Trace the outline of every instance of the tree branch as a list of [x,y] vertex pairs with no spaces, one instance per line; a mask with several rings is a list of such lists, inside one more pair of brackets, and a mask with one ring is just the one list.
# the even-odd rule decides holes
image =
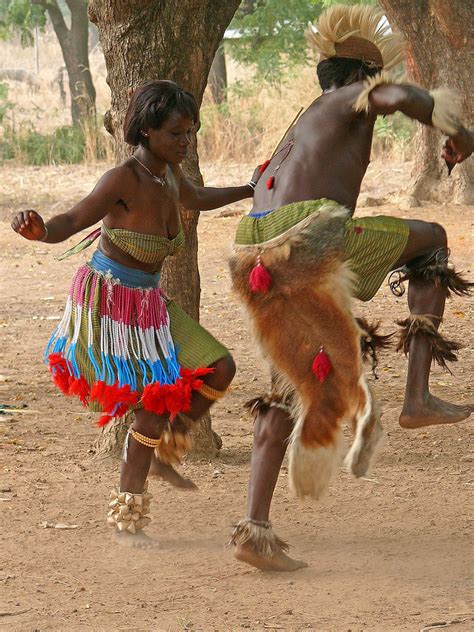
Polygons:
[[42,6],[47,12],[51,21],[56,34],[60,42],[65,40],[69,34],[69,29],[68,29],[62,13],[56,0],[32,0],[32,3]]

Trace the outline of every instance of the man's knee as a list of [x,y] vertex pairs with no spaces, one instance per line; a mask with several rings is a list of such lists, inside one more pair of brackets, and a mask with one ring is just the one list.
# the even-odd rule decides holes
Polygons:
[[445,228],[441,225],[437,223],[431,223],[431,225],[435,239],[435,248],[447,248],[447,234]]

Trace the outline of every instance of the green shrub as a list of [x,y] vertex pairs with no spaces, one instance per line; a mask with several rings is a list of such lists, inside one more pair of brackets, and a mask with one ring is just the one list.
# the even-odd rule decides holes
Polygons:
[[0,126],[3,122],[3,120],[8,111],[12,108],[12,103],[8,99],[8,85],[4,83],[0,83]]
[[36,166],[54,164],[75,164],[83,162],[86,142],[84,133],[80,128],[64,126],[58,128],[51,134],[43,134],[31,127],[21,128],[17,131],[10,127],[6,127],[3,137],[0,141],[0,160],[15,160],[22,163]]
[[399,112],[389,117],[377,117],[374,130],[374,149],[376,153],[381,152],[387,152],[400,150],[403,152],[407,149],[414,135],[416,128],[415,122]]

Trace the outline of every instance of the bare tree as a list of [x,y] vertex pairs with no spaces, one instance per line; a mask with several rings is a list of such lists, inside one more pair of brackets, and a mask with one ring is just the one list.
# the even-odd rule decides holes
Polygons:
[[222,42],[217,50],[210,70],[208,83],[210,88],[213,100],[217,105],[225,102],[227,98],[227,73],[225,53],[224,45]]
[[[105,127],[116,139],[116,158],[118,162],[130,154],[130,148],[124,143],[122,127],[130,92],[145,81],[153,79],[171,79],[194,94],[200,106],[211,65],[226,28],[230,22],[241,0],[169,0],[165,1],[135,0],[124,1],[110,0],[91,0],[89,8],[89,17],[98,27],[108,73],[107,80],[111,90],[111,107],[105,117]],[[197,232],[198,212],[182,208],[181,213],[183,227],[186,238],[186,248],[172,263],[165,266],[163,281],[166,291],[194,318],[199,319],[200,281],[197,260]],[[209,454],[216,454],[216,442],[208,417],[203,423],[203,429],[196,442],[198,449]],[[186,177],[198,184],[202,183],[195,143],[183,166]]]
[[[403,33],[407,41],[407,66],[412,79],[421,86],[429,89],[443,85],[452,87],[463,97],[464,123],[469,127],[473,121],[473,97],[472,82],[474,27],[473,13],[474,5],[472,0],[417,0],[411,3],[404,0],[379,0],[390,22]],[[415,180],[413,190],[414,197],[421,199],[454,199],[457,203],[474,204],[474,165],[471,159],[454,169],[451,179],[446,178],[446,166],[440,158],[440,136],[438,131],[422,125],[416,140],[416,151]]]
[[73,124],[78,125],[95,114],[95,104],[96,94],[90,71],[88,51],[88,30],[89,24],[87,14],[87,0],[65,0],[71,15],[71,24],[69,29],[57,0],[32,0],[33,4],[40,5],[47,13],[52,24],[60,45],[68,75],[71,98],[71,115]]

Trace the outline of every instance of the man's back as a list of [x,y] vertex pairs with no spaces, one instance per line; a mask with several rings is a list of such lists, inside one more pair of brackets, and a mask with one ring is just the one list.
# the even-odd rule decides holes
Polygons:
[[[277,208],[296,201],[324,198],[332,199],[354,210],[362,180],[370,160],[370,152],[375,116],[355,113],[352,107],[363,88],[362,81],[353,84],[327,92],[313,102],[290,131],[280,145],[278,151],[265,171],[256,190],[254,200],[254,211],[263,211]],[[274,176],[273,188],[267,189],[266,184],[271,176]],[[295,143],[291,146],[286,146],[291,139]]]

